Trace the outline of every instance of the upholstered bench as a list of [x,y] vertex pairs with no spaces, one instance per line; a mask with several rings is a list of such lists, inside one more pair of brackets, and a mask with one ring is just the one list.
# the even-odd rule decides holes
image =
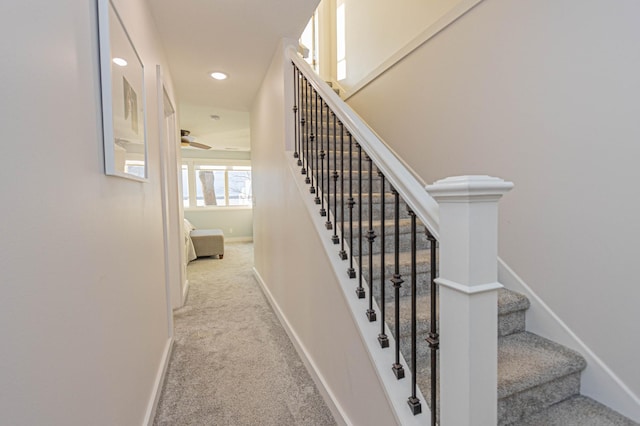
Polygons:
[[222,260],[224,253],[224,235],[221,229],[193,229],[190,233],[197,257],[213,256],[216,255]]

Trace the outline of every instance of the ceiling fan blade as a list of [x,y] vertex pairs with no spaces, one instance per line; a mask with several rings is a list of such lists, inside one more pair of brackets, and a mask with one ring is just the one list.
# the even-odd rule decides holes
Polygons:
[[201,149],[205,149],[206,150],[211,149],[211,146],[196,142],[194,138],[188,134],[189,132],[184,130],[182,131],[183,135],[181,137],[181,146],[190,146]]
[[189,145],[196,148],[208,150],[209,149],[212,147],[201,143],[195,142],[189,142],[188,145]]

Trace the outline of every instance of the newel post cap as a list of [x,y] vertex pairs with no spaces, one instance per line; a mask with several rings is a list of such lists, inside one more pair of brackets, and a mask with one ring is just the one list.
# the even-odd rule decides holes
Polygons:
[[452,202],[497,201],[504,194],[513,188],[514,184],[500,178],[483,175],[465,175],[445,178],[426,186],[426,191],[437,201]]

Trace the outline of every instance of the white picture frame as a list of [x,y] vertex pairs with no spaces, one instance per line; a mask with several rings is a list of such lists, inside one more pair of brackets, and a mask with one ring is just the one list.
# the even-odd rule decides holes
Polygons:
[[146,106],[144,66],[129,35],[121,18],[111,0],[98,0],[98,10],[101,85],[105,167],[105,174],[141,181],[148,181],[148,153],[146,125]]

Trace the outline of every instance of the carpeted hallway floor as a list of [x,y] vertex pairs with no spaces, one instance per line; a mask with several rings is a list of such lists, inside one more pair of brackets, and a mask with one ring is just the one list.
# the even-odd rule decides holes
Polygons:
[[224,260],[204,258],[191,262],[188,267],[190,286],[188,300],[184,307],[174,311],[175,343],[154,425],[234,425],[284,426],[289,425],[336,425],[334,420],[288,337],[264,296],[252,273],[253,247],[252,243],[226,243]]

